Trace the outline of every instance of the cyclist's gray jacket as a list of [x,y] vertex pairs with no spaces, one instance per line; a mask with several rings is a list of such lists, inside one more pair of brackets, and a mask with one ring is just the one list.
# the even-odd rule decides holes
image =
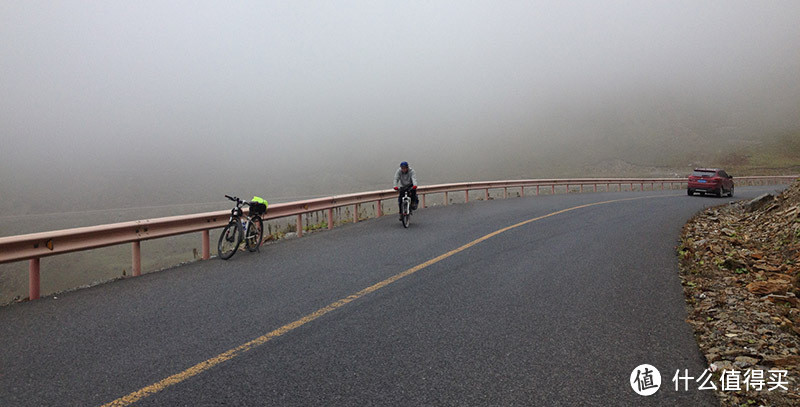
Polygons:
[[412,185],[418,185],[415,173],[413,169],[409,168],[408,172],[404,174],[400,168],[398,168],[396,173],[394,177],[394,187],[406,187]]

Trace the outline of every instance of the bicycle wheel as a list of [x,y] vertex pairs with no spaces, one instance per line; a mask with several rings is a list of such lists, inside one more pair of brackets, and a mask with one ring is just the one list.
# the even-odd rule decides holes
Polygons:
[[248,251],[253,252],[259,250],[263,235],[263,222],[260,217],[254,216],[248,220],[247,230],[245,234],[245,244]]
[[409,212],[410,214],[410,205],[409,200],[404,200],[404,203],[403,207],[404,209],[403,214],[403,218],[402,222],[405,229],[409,227],[410,217]]
[[238,219],[234,219],[224,228],[220,236],[218,244],[218,255],[221,259],[226,260],[233,256],[238,249],[243,237],[242,225]]
[[263,243],[264,235],[263,223],[263,219],[259,216],[255,216],[253,220],[258,228],[259,233],[258,240],[258,249]]

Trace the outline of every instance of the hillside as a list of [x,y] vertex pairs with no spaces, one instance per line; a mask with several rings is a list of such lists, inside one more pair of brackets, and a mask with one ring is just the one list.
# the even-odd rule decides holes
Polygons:
[[553,173],[593,176],[685,176],[695,167],[723,167],[733,176],[795,174],[800,173],[800,131],[775,134],[746,136],[730,139],[720,136],[710,136],[682,129],[686,133],[660,137],[620,137],[614,140],[590,140],[576,150],[565,146],[550,158],[543,158]]
[[800,295],[800,180],[776,197],[767,195],[752,201],[708,209],[688,222],[684,229],[679,250],[681,274],[689,310],[688,322],[693,326],[699,344],[718,383],[723,370],[743,375],[749,370],[762,370],[768,378],[768,371],[787,371],[786,391],[761,391],[751,390],[717,392],[725,405],[737,406],[745,404],[797,406],[800,401]]

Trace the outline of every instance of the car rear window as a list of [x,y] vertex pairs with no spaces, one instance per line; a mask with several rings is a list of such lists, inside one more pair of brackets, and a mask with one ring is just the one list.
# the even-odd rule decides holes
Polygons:
[[713,177],[715,173],[714,171],[695,171],[691,174],[694,176],[701,177]]

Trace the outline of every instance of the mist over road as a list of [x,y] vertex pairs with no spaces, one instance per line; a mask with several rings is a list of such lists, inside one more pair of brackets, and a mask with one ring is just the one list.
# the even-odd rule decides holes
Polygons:
[[693,165],[723,165],[733,151],[757,166],[769,168],[799,165],[797,152],[780,161],[759,158],[764,146],[782,145],[784,138],[800,138],[800,4],[796,1],[658,1],[540,2],[448,1],[403,3],[350,0],[333,3],[257,1],[192,3],[149,1],[129,2],[36,2],[9,0],[0,5],[0,171],[0,212],[29,214],[218,201],[225,194],[271,196],[328,195],[386,187],[399,161],[410,161],[424,184],[500,179],[673,174],[686,175]]

